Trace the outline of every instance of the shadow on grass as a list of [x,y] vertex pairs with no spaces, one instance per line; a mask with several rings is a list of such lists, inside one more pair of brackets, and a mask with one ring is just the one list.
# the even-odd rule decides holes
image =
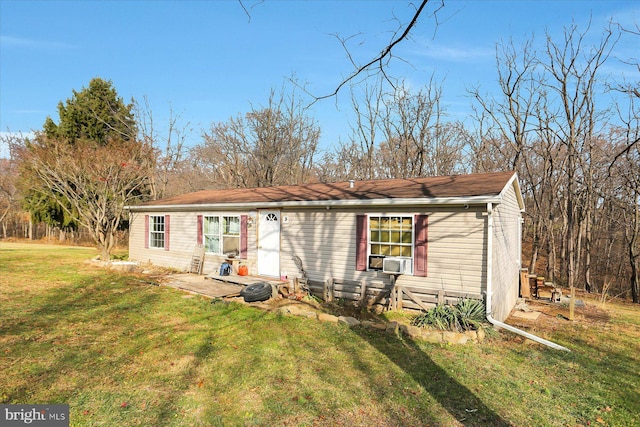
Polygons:
[[[46,399],[46,403],[75,403],[71,408],[72,414],[81,424],[89,420],[95,410],[112,421],[134,416],[125,412],[135,410],[131,403],[136,400],[138,404],[154,402],[144,415],[151,425],[166,425],[173,421],[186,391],[197,382],[198,372],[213,350],[210,336],[205,334],[187,347],[180,342],[192,337],[192,324],[198,320],[197,315],[192,318],[179,314],[176,322],[150,321],[157,308],[166,303],[154,287],[150,287],[131,277],[106,273],[81,279],[72,284],[50,288],[16,303],[10,314],[0,325],[0,334],[20,338],[10,355],[4,354],[14,372],[0,395],[1,403],[20,403]],[[169,354],[175,360],[188,356],[189,364],[168,375],[165,368],[172,365],[172,359],[153,361],[152,365],[144,366],[145,353]],[[177,300],[180,307],[189,307]],[[168,377],[171,383],[163,383]]]
[[[315,414],[314,425],[328,425],[345,421],[341,415],[352,421],[359,416],[347,413],[340,415],[342,409],[348,410],[348,404],[339,408],[332,408],[333,398],[325,395],[326,401],[321,400],[325,392],[360,392],[367,387],[367,395],[363,417],[384,413],[384,420],[368,419],[368,425],[421,425],[512,426],[513,424],[505,420],[451,374],[437,364],[419,344],[410,339],[360,327],[345,328],[342,333],[322,333],[324,328],[333,328],[331,324],[311,323],[309,332],[290,330],[282,323],[281,344],[288,347],[279,361],[282,366],[299,363],[307,363],[306,367],[297,369],[318,380],[316,388],[310,389],[303,412]],[[423,390],[417,390],[404,380],[394,383],[393,374],[384,373],[381,378],[380,366],[385,366],[386,360],[390,361],[411,378]],[[275,374],[267,378],[278,384],[292,379],[289,373]],[[301,393],[296,388],[283,386],[281,392],[286,393]],[[258,359],[253,362],[256,367],[264,367],[267,362]],[[344,369],[354,370],[340,378],[340,372]],[[336,364],[329,368],[325,363],[330,359]],[[277,400],[273,404],[287,405],[287,401]],[[350,361],[342,360],[342,355],[347,355]],[[295,402],[296,408],[300,406],[301,398]],[[370,406],[379,405],[380,412]],[[251,324],[243,323],[242,327],[248,328]],[[336,351],[325,346],[335,346]],[[239,378],[246,373],[238,372]],[[235,315],[235,322],[241,320]],[[306,353],[299,349],[306,348]]]
[[589,387],[589,393],[581,397],[581,402],[590,408],[597,407],[615,407],[618,420],[628,420],[629,425],[637,425],[637,414],[640,414],[640,388],[638,381],[638,366],[640,366],[640,343],[635,343],[631,346],[627,347],[619,341],[619,337],[609,337],[605,335],[596,340],[578,336],[571,336],[571,345],[581,350],[570,353],[550,352],[547,357],[551,360],[550,365],[572,370],[571,364],[576,364],[581,367],[583,371],[589,373],[588,377],[584,377],[582,383],[577,384],[571,383],[569,387],[582,390],[590,384],[598,384],[598,387]]
[[153,294],[147,294],[134,301],[128,294],[115,292],[122,287],[122,277],[105,275],[97,277],[91,276],[68,285],[53,287],[37,293],[24,294],[22,300],[15,303],[11,314],[6,316],[0,327],[0,335],[20,337],[12,354],[18,353],[15,368],[23,372],[31,380],[15,387],[8,387],[2,397],[5,402],[28,402],[34,390],[56,390],[56,394],[47,403],[67,403],[74,393],[73,389],[52,387],[58,383],[65,383],[67,379],[81,373],[90,374],[85,379],[86,384],[99,382],[105,378],[99,377],[105,370],[100,361],[105,357],[100,339],[116,330],[119,321],[126,319],[127,313],[147,304],[152,304],[156,298]]
[[[340,386],[361,393],[362,385],[341,382],[340,370],[316,362],[317,355],[327,351],[327,344],[336,345],[331,360],[336,365],[352,355],[352,361],[344,366],[354,368],[382,408],[389,410],[386,420],[395,425],[429,425],[441,422],[443,410],[460,425],[470,426],[485,425],[510,426],[477,396],[436,363],[413,341],[359,328],[349,329],[337,335],[332,330],[318,339],[325,326],[314,322],[306,334],[299,333],[300,322],[271,318],[263,320],[267,313],[239,309],[233,306],[216,307],[216,316],[198,304],[183,304],[180,299],[168,306],[156,288],[139,289],[129,296],[131,278],[105,274],[47,291],[30,301],[26,299],[22,306],[30,308],[23,321],[14,309],[10,321],[0,326],[0,333],[30,337],[28,343],[19,344],[26,351],[33,350],[36,359],[47,357],[46,363],[34,360],[28,374],[31,384],[23,383],[9,391],[6,399],[17,402],[30,400],[30,389],[55,390],[54,403],[67,403],[75,399],[75,414],[80,424],[87,422],[80,413],[92,408],[102,411],[100,415],[112,422],[121,419],[123,425],[135,418],[135,414],[126,414],[119,406],[119,399],[154,399],[158,402],[147,409],[143,419],[151,425],[167,425],[175,422],[186,395],[210,367],[216,353],[236,342],[217,338],[222,335],[234,336],[236,331],[257,329],[268,336],[241,335],[246,341],[238,344],[240,354],[256,359],[232,360],[228,367],[235,373],[222,386],[252,389],[263,381],[276,382],[275,390],[296,393],[296,402],[277,393],[258,396],[267,403],[287,409],[306,411],[318,419],[335,408],[322,401],[323,394],[316,395],[314,388],[299,385],[295,372],[272,370],[270,359],[274,351],[261,342],[280,338],[281,344],[292,346],[288,351],[277,351],[278,362],[287,361],[280,367],[306,362],[305,371],[317,378],[326,393],[339,392]],[[426,392],[424,405],[411,414],[391,413],[405,403],[396,396],[404,392],[391,383],[378,381],[379,364],[372,362],[372,358],[388,359],[409,376]],[[168,358],[184,358],[190,362],[183,368],[168,373],[170,359],[153,361],[140,355],[145,352]],[[65,384],[65,377],[71,369],[78,369],[73,378],[88,385],[73,383]],[[255,379],[249,367],[258,367],[268,373]],[[219,404],[207,409],[207,418],[212,422]],[[159,308],[168,313],[166,318],[152,316]],[[278,416],[276,409],[265,409],[269,417]],[[142,389],[129,393],[124,386],[126,380],[129,389],[135,386]],[[297,352],[302,348],[313,348],[315,353]],[[129,372],[130,369],[141,370],[142,376]],[[375,351],[362,349],[367,342]],[[175,319],[169,311],[180,310]],[[149,371],[144,363],[155,363]],[[409,395],[414,403],[420,396]],[[210,398],[215,399],[216,393],[213,387]],[[428,407],[436,401],[440,408]],[[277,386],[279,378],[283,380],[282,388]],[[97,386],[89,386],[90,381],[98,382]],[[110,342],[119,347],[112,350]],[[146,387],[159,389],[145,391]]]
[[[512,426],[512,424],[504,419],[485,404],[481,398],[477,396],[470,390],[437,364],[416,342],[409,338],[368,330],[364,328],[354,328],[353,331],[370,344],[397,366],[410,376],[461,425],[468,426]],[[429,425],[436,420],[424,419],[425,425]]]

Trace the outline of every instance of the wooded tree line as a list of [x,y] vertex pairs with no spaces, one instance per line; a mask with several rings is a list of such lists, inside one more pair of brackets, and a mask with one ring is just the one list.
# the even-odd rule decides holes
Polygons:
[[[527,268],[561,285],[626,296],[639,303],[640,261],[640,96],[638,82],[617,81],[604,73],[605,65],[617,61],[610,54],[622,32],[614,26],[605,30],[597,44],[588,44],[585,33],[574,26],[567,28],[560,42],[547,37],[542,49],[534,50],[532,40],[520,46],[505,42],[495,50],[499,94],[484,94],[480,87],[468,90],[474,113],[467,122],[451,119],[441,97],[446,85],[432,77],[427,85],[417,89],[401,82],[391,87],[385,79],[351,86],[351,104],[354,118],[349,136],[324,150],[319,147],[321,128],[294,86],[271,91],[267,102],[202,131],[200,143],[186,146],[191,129],[172,113],[167,128],[159,130],[146,100],[125,104],[110,83],[98,78],[59,106],[59,122],[48,119],[35,138],[5,137],[11,156],[3,161],[0,189],[2,236],[24,236],[26,220],[69,230],[86,229],[106,258],[115,243],[113,236],[126,225],[125,205],[208,188],[245,188],[337,180],[393,178],[511,170],[518,171],[527,207],[524,226]],[[632,70],[638,70],[637,62],[625,64]]]

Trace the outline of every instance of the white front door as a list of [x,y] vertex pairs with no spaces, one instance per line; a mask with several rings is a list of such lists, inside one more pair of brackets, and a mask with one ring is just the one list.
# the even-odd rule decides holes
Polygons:
[[259,210],[258,237],[258,274],[264,276],[279,277],[280,273],[280,265],[279,261],[280,253],[280,212],[276,210]]

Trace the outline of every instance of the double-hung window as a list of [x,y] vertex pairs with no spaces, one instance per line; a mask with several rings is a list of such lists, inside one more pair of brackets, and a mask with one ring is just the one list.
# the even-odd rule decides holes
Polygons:
[[428,219],[427,215],[419,214],[415,215],[405,214],[386,215],[382,214],[370,214],[368,215],[357,215],[356,228],[356,270],[360,271],[375,270],[382,270],[385,257],[390,257],[406,259],[409,267],[403,274],[412,274],[416,276],[427,276],[427,227]]
[[203,242],[206,252],[218,254],[230,254],[239,255],[240,251],[240,216],[203,216]]
[[413,222],[411,216],[369,216],[369,243],[371,255],[379,255],[408,258],[411,259],[413,255]]
[[154,248],[165,248],[165,216],[164,215],[160,216],[149,216],[149,247]]

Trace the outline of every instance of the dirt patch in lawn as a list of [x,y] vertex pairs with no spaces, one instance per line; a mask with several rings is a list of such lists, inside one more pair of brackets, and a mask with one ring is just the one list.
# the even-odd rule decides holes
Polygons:
[[541,331],[553,331],[573,324],[592,325],[604,325],[610,322],[611,316],[607,310],[602,308],[599,303],[594,297],[587,294],[576,294],[576,305],[574,309],[574,320],[570,321],[570,310],[569,303],[565,300],[560,303],[556,303],[545,300],[526,299],[525,309],[523,313],[540,313],[540,316],[517,316],[518,308],[515,309],[511,316],[507,319],[507,323],[514,326]]

